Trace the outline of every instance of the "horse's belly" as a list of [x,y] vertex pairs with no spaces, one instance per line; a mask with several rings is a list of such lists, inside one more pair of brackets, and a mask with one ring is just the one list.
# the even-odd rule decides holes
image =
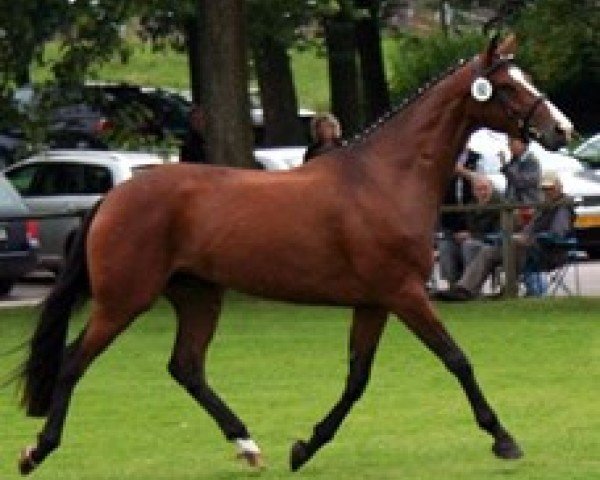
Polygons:
[[353,271],[336,254],[317,253],[296,248],[280,250],[263,246],[251,248],[239,246],[227,252],[209,255],[199,253],[203,258],[194,269],[194,273],[203,278],[226,287],[254,295],[275,299],[306,303],[327,303],[336,304],[355,303],[365,295],[361,283]]

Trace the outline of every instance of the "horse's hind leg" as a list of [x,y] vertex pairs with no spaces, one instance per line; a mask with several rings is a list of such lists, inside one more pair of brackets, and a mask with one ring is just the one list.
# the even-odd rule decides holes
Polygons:
[[437,318],[427,297],[425,291],[419,287],[416,295],[410,297],[410,301],[404,301],[395,308],[394,312],[421,341],[444,363],[448,370],[456,376],[466,394],[479,427],[494,437],[494,443],[492,449],[496,456],[507,459],[514,459],[522,457],[522,453],[519,447],[512,437],[502,425],[486,400],[475,378],[472,366],[465,355],[457,345]]
[[363,308],[355,308],[349,344],[349,370],[344,391],[341,398],[323,420],[315,426],[313,434],[308,442],[298,441],[292,447],[290,459],[290,466],[293,471],[297,470],[305,463],[325,444],[331,440],[356,401],[360,398],[365,389],[369,379],[371,368],[379,341],[387,319],[387,311],[379,309]]
[[249,434],[244,424],[214,391],[208,385],[205,378],[205,363],[206,351],[215,331],[221,309],[223,292],[222,288],[188,276],[176,276],[169,284],[166,294],[176,310],[178,324],[177,335],[174,350],[168,368],[171,374],[186,390],[210,415],[216,422],[228,440],[236,443],[240,456],[246,459],[251,466],[262,467],[262,460],[260,450]]
[[78,381],[90,364],[132,320],[133,316],[129,317],[122,314],[108,312],[102,307],[95,305],[86,328],[80,335],[78,339],[66,349],[53,394],[46,422],[38,438],[37,445],[28,447],[23,450],[19,463],[19,469],[22,474],[28,474],[33,470],[53,451],[59,447],[71,396]]

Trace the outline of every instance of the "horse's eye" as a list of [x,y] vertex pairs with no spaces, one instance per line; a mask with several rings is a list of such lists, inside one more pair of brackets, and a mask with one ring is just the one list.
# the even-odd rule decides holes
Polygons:
[[514,85],[510,84],[500,84],[495,87],[497,91],[505,96],[513,96],[517,94],[517,89]]

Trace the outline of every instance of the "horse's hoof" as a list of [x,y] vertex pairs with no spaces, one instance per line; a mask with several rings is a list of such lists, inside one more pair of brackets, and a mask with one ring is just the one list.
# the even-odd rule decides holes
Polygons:
[[301,440],[297,440],[294,444],[291,449],[290,456],[290,467],[293,472],[297,471],[301,467],[311,458],[312,454],[308,448],[308,444]]
[[245,451],[247,452],[241,452],[237,454],[237,458],[245,460],[250,467],[261,470],[266,468],[264,461],[260,453],[256,453]]
[[493,452],[498,458],[507,459],[518,459],[523,456],[523,452],[517,444],[512,438],[497,440],[494,444],[492,448]]
[[32,455],[35,447],[30,446],[25,448],[21,452],[18,464],[21,475],[27,475],[33,471],[37,467],[37,463],[33,460]]

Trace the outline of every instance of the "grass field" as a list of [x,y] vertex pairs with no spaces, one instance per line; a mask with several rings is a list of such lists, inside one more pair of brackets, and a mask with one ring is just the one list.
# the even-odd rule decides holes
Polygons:
[[[505,424],[520,442],[526,456],[516,463],[497,460],[490,453],[491,440],[476,428],[465,400],[455,381],[432,356],[395,320],[388,325],[368,390],[335,439],[300,472],[292,475],[288,470],[288,449],[295,439],[308,437],[313,425],[338,398],[346,374],[346,340],[349,312],[343,309],[296,307],[252,299],[231,294],[209,357],[209,378],[245,421],[265,453],[269,468],[257,474],[234,460],[234,448],[226,443],[210,419],[171,381],[165,371],[174,332],[173,314],[163,302],[142,318],[96,362],[80,384],[73,400],[62,447],[34,475],[34,479],[192,479],[285,478],[336,479],[587,480],[600,479],[600,299],[523,300],[438,306],[443,320],[474,363],[481,385]],[[21,447],[33,441],[42,423],[26,418],[15,406],[12,387],[0,391],[0,479],[16,478],[16,456]],[[0,310],[0,352],[22,341],[34,325],[32,310]],[[0,372],[5,373],[19,360],[17,355],[0,356]],[[82,326],[80,315],[73,328]]]

